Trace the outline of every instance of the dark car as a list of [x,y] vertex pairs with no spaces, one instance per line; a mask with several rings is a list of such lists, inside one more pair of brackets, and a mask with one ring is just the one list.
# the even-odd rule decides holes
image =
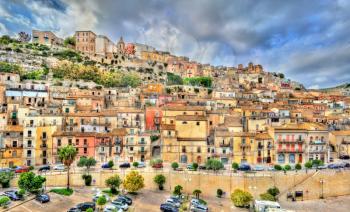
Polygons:
[[23,199],[23,196],[18,194],[18,192],[13,190],[8,190],[10,191],[6,191],[5,190],[4,195],[8,197],[13,201],[17,201]]
[[107,169],[111,168],[109,164],[107,163],[103,163],[105,164],[102,164],[101,168]]
[[132,203],[132,199],[129,197],[125,195],[121,195],[117,197],[119,198],[118,199],[129,205],[133,204]]
[[339,156],[339,158],[345,160],[349,160],[350,158],[350,156],[348,155],[343,155]]
[[240,164],[238,168],[238,170],[243,171],[250,171],[251,169],[250,165],[248,164]]
[[40,172],[44,171],[48,171],[52,168],[48,165],[44,165],[44,166],[39,167],[38,171]]
[[201,170],[206,170],[206,166],[204,165],[199,165],[198,169]]
[[121,168],[130,168],[130,163],[126,162],[127,163],[122,163],[118,166]]
[[342,164],[329,164],[328,167],[330,169],[337,169],[344,168],[344,165]]
[[164,212],[178,212],[178,209],[170,204],[166,203],[160,205],[160,210]]
[[66,212],[81,212],[83,211],[78,208],[74,207],[72,208],[71,208]]
[[76,208],[80,209],[81,211],[85,211],[90,208],[93,208],[91,209],[95,210],[95,203],[91,202],[83,202],[85,203],[81,203],[76,206]]
[[50,200],[50,198],[48,194],[38,194],[35,199],[40,202],[43,203],[49,202]]

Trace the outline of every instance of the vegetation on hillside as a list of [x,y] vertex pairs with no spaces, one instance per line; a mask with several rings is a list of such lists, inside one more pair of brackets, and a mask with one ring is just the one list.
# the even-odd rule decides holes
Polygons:
[[179,76],[169,72],[167,72],[167,85],[182,85],[183,83],[183,79]]
[[200,86],[210,88],[212,87],[212,78],[208,77],[192,77],[190,78],[184,78],[183,80],[184,84],[189,85],[196,86]]

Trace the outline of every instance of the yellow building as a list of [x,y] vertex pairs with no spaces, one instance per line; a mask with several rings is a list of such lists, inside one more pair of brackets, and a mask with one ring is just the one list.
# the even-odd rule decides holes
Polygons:
[[254,151],[258,148],[257,147],[255,143],[255,134],[253,133],[241,132],[239,133],[234,133],[233,144],[233,162],[240,163],[244,163],[246,162],[250,164],[254,164],[256,160],[258,154]]
[[35,150],[35,165],[39,165],[52,164],[54,163],[53,158],[53,140],[52,136],[55,131],[56,131],[57,127],[55,126],[38,126],[37,128],[36,126],[36,131]]
[[23,127],[18,125],[8,125],[5,130],[3,130],[0,134],[0,166],[3,167],[7,167],[20,166],[24,165],[22,157],[23,147]]
[[350,156],[350,130],[343,130],[341,131],[333,131],[329,133],[329,141],[330,145],[331,155],[333,158],[338,158],[345,155]]

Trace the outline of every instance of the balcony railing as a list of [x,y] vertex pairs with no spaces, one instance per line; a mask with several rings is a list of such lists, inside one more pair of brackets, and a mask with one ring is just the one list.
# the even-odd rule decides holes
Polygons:
[[138,150],[138,153],[143,154],[147,153],[147,150]]
[[42,136],[39,138],[43,141],[45,141],[49,138],[46,136]]
[[47,148],[48,147],[47,144],[42,144],[41,143],[40,148]]
[[280,153],[303,153],[303,149],[297,149],[299,148],[295,149],[289,149],[281,148],[283,149],[278,149],[277,152]]
[[222,147],[230,147],[232,145],[229,143],[220,143],[219,146]]
[[278,142],[281,143],[300,143],[305,142],[305,139],[293,139],[295,140],[289,139],[290,140],[282,139],[278,139]]

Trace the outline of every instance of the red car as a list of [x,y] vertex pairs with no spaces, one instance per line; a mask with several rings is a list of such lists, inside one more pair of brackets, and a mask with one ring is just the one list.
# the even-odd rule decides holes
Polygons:
[[22,167],[18,167],[15,169],[15,173],[21,173],[28,172],[29,171],[29,167],[23,166]]
[[154,168],[163,168],[163,164],[162,163],[158,163],[156,164],[155,164],[151,167]]

